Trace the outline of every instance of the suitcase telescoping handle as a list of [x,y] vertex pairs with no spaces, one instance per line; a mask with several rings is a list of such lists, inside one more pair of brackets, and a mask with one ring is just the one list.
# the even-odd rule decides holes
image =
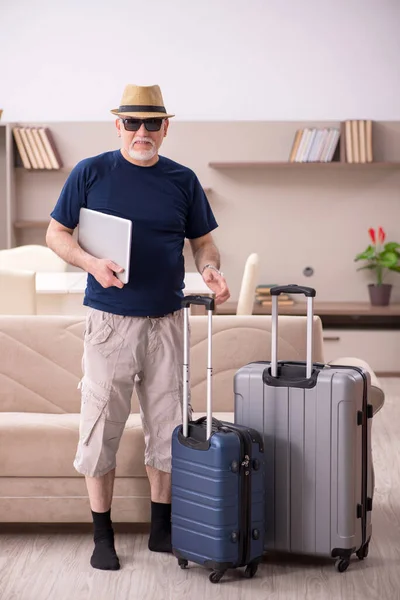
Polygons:
[[207,440],[211,437],[212,427],[212,334],[212,314],[215,304],[213,298],[205,296],[189,295],[182,300],[182,306],[184,309],[184,346],[183,369],[183,433],[184,437],[188,437],[188,404],[189,382],[189,346],[188,339],[189,317],[189,310],[191,305],[203,305],[207,308],[208,314],[208,347],[207,370],[207,410],[206,433]]
[[300,286],[293,284],[284,286],[275,286],[271,288],[270,293],[272,297],[272,329],[271,358],[271,375],[277,378],[277,359],[278,319],[278,296],[283,293],[294,294],[304,294],[307,298],[307,344],[306,367],[306,377],[310,379],[312,372],[312,354],[313,326],[313,300],[316,294],[315,288]]

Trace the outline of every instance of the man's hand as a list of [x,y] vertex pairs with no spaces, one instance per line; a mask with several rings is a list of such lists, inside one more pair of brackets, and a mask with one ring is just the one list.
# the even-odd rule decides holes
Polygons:
[[120,273],[124,271],[124,269],[112,261],[108,259],[94,259],[90,272],[95,278],[102,286],[104,288],[108,288],[114,286],[119,288],[123,288],[124,284],[116,277],[114,273]]
[[230,293],[228,286],[224,277],[215,271],[214,269],[206,268],[203,272],[202,276],[204,281],[207,285],[215,294],[215,302],[217,305],[222,303],[229,299]]

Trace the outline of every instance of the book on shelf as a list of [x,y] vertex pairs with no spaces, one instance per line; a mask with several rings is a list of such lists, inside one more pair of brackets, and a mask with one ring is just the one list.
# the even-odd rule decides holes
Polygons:
[[43,163],[43,168],[47,168],[45,169],[50,170],[53,168],[45,148],[41,138],[39,134],[38,129],[34,128],[32,128],[32,135],[34,139]]
[[32,169],[31,164],[22,139],[20,128],[14,126],[13,130],[13,135],[18,152],[22,162],[23,167],[26,169]]
[[314,162],[325,163],[335,161],[351,163],[368,163],[373,162],[372,120],[347,120],[340,123],[340,127],[326,128],[306,128],[297,130],[293,142],[288,162],[295,163],[310,163]]
[[43,160],[36,143],[36,141],[33,136],[31,128],[26,128],[25,130],[28,141],[35,158],[36,164],[38,169],[43,169],[45,168]]
[[38,167],[35,156],[26,132],[26,128],[20,128],[20,133],[23,145],[24,145],[30,164],[32,169],[38,169]]
[[[272,297],[270,293],[271,288],[275,285],[261,284],[256,287],[255,294],[255,302],[264,306],[272,305]],[[294,305],[294,300],[287,294],[280,294],[278,297],[278,304],[283,306],[284,305]]]
[[345,120],[345,156],[341,157],[348,163],[361,163],[361,164],[373,162],[372,126],[372,120]]
[[304,128],[296,131],[292,147],[289,158],[289,162],[297,162],[301,163],[314,162],[330,162],[334,159],[340,137],[340,129],[336,128]]
[[358,128],[357,121],[352,121],[351,124],[351,136],[353,155],[353,159],[354,163],[359,163],[360,161],[359,145],[358,134]]
[[269,294],[270,291],[272,287],[274,287],[278,284],[260,284],[256,286],[256,293]]
[[60,156],[54,141],[53,137],[49,128],[39,128],[38,131],[39,135],[41,138],[51,163],[53,169],[58,169],[62,168],[63,164]]
[[[280,299],[280,297],[278,297],[278,306],[290,306],[294,305],[294,300],[290,298],[291,299]],[[257,303],[263,306],[271,306],[272,308],[272,298],[268,300],[264,300]]]
[[23,167],[30,170],[58,170],[64,166],[50,130],[45,127],[13,127],[13,134],[16,145]]

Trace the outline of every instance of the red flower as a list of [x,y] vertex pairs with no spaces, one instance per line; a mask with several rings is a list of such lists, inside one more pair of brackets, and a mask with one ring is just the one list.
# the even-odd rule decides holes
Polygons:
[[377,243],[376,242],[375,230],[374,228],[370,228],[368,231],[369,234],[373,244]]
[[382,245],[386,237],[386,235],[382,227],[379,227],[378,234],[378,240]]

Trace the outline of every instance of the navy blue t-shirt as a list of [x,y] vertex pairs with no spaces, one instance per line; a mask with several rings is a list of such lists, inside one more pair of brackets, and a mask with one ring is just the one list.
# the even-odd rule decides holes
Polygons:
[[196,175],[192,170],[160,155],[158,162],[150,167],[137,166],[131,163],[117,150],[82,160],[76,165],[65,183],[51,217],[66,227],[73,229],[78,225],[80,208],[84,207],[128,219],[133,222],[132,249],[129,282],[121,289],[116,287],[104,288],[89,273],[85,294],[84,305],[116,314],[135,316],[160,316],[180,309],[184,285],[184,258],[182,253],[185,239],[204,236],[218,226],[207,199]]

